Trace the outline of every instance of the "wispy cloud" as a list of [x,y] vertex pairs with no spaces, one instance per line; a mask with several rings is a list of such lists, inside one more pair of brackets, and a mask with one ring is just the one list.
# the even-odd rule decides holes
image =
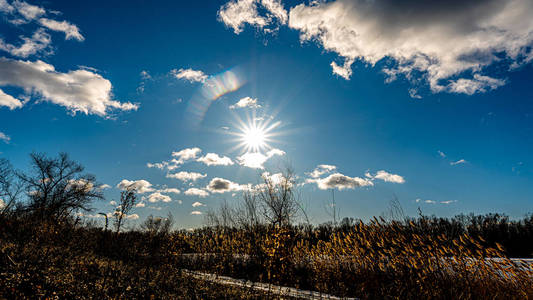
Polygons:
[[9,136],[2,132],[0,132],[0,140],[3,141],[3,142],[8,144],[9,143],[11,139],[10,136]]
[[456,161],[450,162],[450,165],[456,165],[465,164],[468,162],[464,159],[461,159]]

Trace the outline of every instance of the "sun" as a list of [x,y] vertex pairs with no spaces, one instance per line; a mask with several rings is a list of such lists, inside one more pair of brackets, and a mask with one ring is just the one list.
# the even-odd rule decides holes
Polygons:
[[272,138],[280,134],[274,130],[282,123],[280,122],[273,122],[271,118],[258,118],[254,116],[247,116],[247,120],[245,121],[237,117],[238,123],[234,125],[238,132],[229,132],[229,134],[234,135],[238,143],[233,149],[240,149],[244,153],[258,153],[272,148],[270,143],[277,142]]
[[242,136],[241,138],[244,145],[248,150],[257,151],[262,148],[266,147],[266,133],[263,128],[259,127],[255,124],[252,124],[247,127],[243,129]]

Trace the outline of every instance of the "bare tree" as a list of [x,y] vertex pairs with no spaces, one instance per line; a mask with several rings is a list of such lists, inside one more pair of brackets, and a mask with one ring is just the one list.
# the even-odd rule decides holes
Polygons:
[[72,212],[80,210],[90,210],[90,204],[95,200],[104,198],[101,190],[97,184],[94,176],[87,174],[83,174],[84,168],[79,164],[69,159],[68,155],[64,153],[59,154],[58,158],[52,158],[40,153],[31,153],[31,169],[30,173],[26,173],[18,172],[18,177],[26,189],[28,198],[27,209],[32,213],[42,220],[52,218],[61,219],[71,215]]
[[147,232],[152,235],[156,235],[160,234],[165,235],[169,233],[174,223],[173,215],[170,212],[166,218],[158,217],[153,217],[151,214],[141,225],[141,229]]
[[260,203],[256,193],[252,191],[245,191],[243,194],[243,200],[241,205],[236,209],[235,214],[235,220],[238,225],[242,228],[249,229],[254,227],[260,224],[261,222],[259,208]]
[[213,210],[208,211],[205,218],[205,222],[210,226],[214,226],[226,228],[226,227],[230,227],[235,225],[235,221],[236,211],[229,205],[225,199],[221,203],[217,211],[211,211]]
[[290,224],[293,219],[300,208],[298,201],[295,196],[294,189],[296,185],[295,175],[291,169],[287,168],[288,169],[279,176],[275,177],[267,175],[262,176],[264,182],[257,187],[257,195],[263,209],[263,215],[267,221],[273,225],[277,225],[281,226]]
[[22,187],[20,183],[17,179],[16,174],[8,160],[4,159],[0,159],[0,216],[4,215],[11,210],[17,201],[19,197]]
[[116,209],[114,213],[114,222],[115,228],[117,233],[119,233],[125,219],[135,204],[137,199],[135,186],[131,185],[125,189],[127,190],[122,191],[119,204]]

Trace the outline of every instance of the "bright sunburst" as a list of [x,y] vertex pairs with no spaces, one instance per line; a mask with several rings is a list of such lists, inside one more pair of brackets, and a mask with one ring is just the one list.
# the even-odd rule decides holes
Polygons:
[[271,119],[265,120],[262,118],[257,118],[254,116],[248,116],[246,121],[243,120],[237,117],[238,122],[235,127],[239,131],[229,133],[237,137],[236,141],[239,143],[235,148],[240,148],[243,152],[252,153],[261,152],[272,148],[270,143],[275,141],[272,138],[278,134],[273,132],[280,124],[280,122],[272,122]]
[[264,128],[259,127],[255,124],[251,124],[251,125],[244,129],[241,137],[242,141],[249,150],[256,151],[260,149],[265,147],[266,143],[266,138]]

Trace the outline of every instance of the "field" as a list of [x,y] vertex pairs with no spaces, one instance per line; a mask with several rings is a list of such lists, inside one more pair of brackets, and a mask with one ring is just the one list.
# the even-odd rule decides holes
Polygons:
[[[355,297],[364,299],[387,298],[466,298],[526,299],[533,296],[533,268],[508,259],[503,246],[480,236],[474,237],[467,232],[452,236],[442,231],[435,219],[421,218],[407,222],[386,222],[377,219],[369,223],[344,224],[340,226],[271,226],[261,225],[251,228],[207,227],[193,231],[170,231],[161,226],[164,222],[152,222],[152,227],[124,232],[117,232],[82,224],[76,219],[55,223],[37,223],[21,216],[4,216],[1,220],[2,234],[0,240],[1,259],[0,288],[2,298],[53,297],[66,298],[186,298],[190,299],[221,298],[277,298],[265,291],[225,284],[192,275],[192,270],[330,294],[342,297]],[[494,234],[487,226],[481,230],[484,235]]]

